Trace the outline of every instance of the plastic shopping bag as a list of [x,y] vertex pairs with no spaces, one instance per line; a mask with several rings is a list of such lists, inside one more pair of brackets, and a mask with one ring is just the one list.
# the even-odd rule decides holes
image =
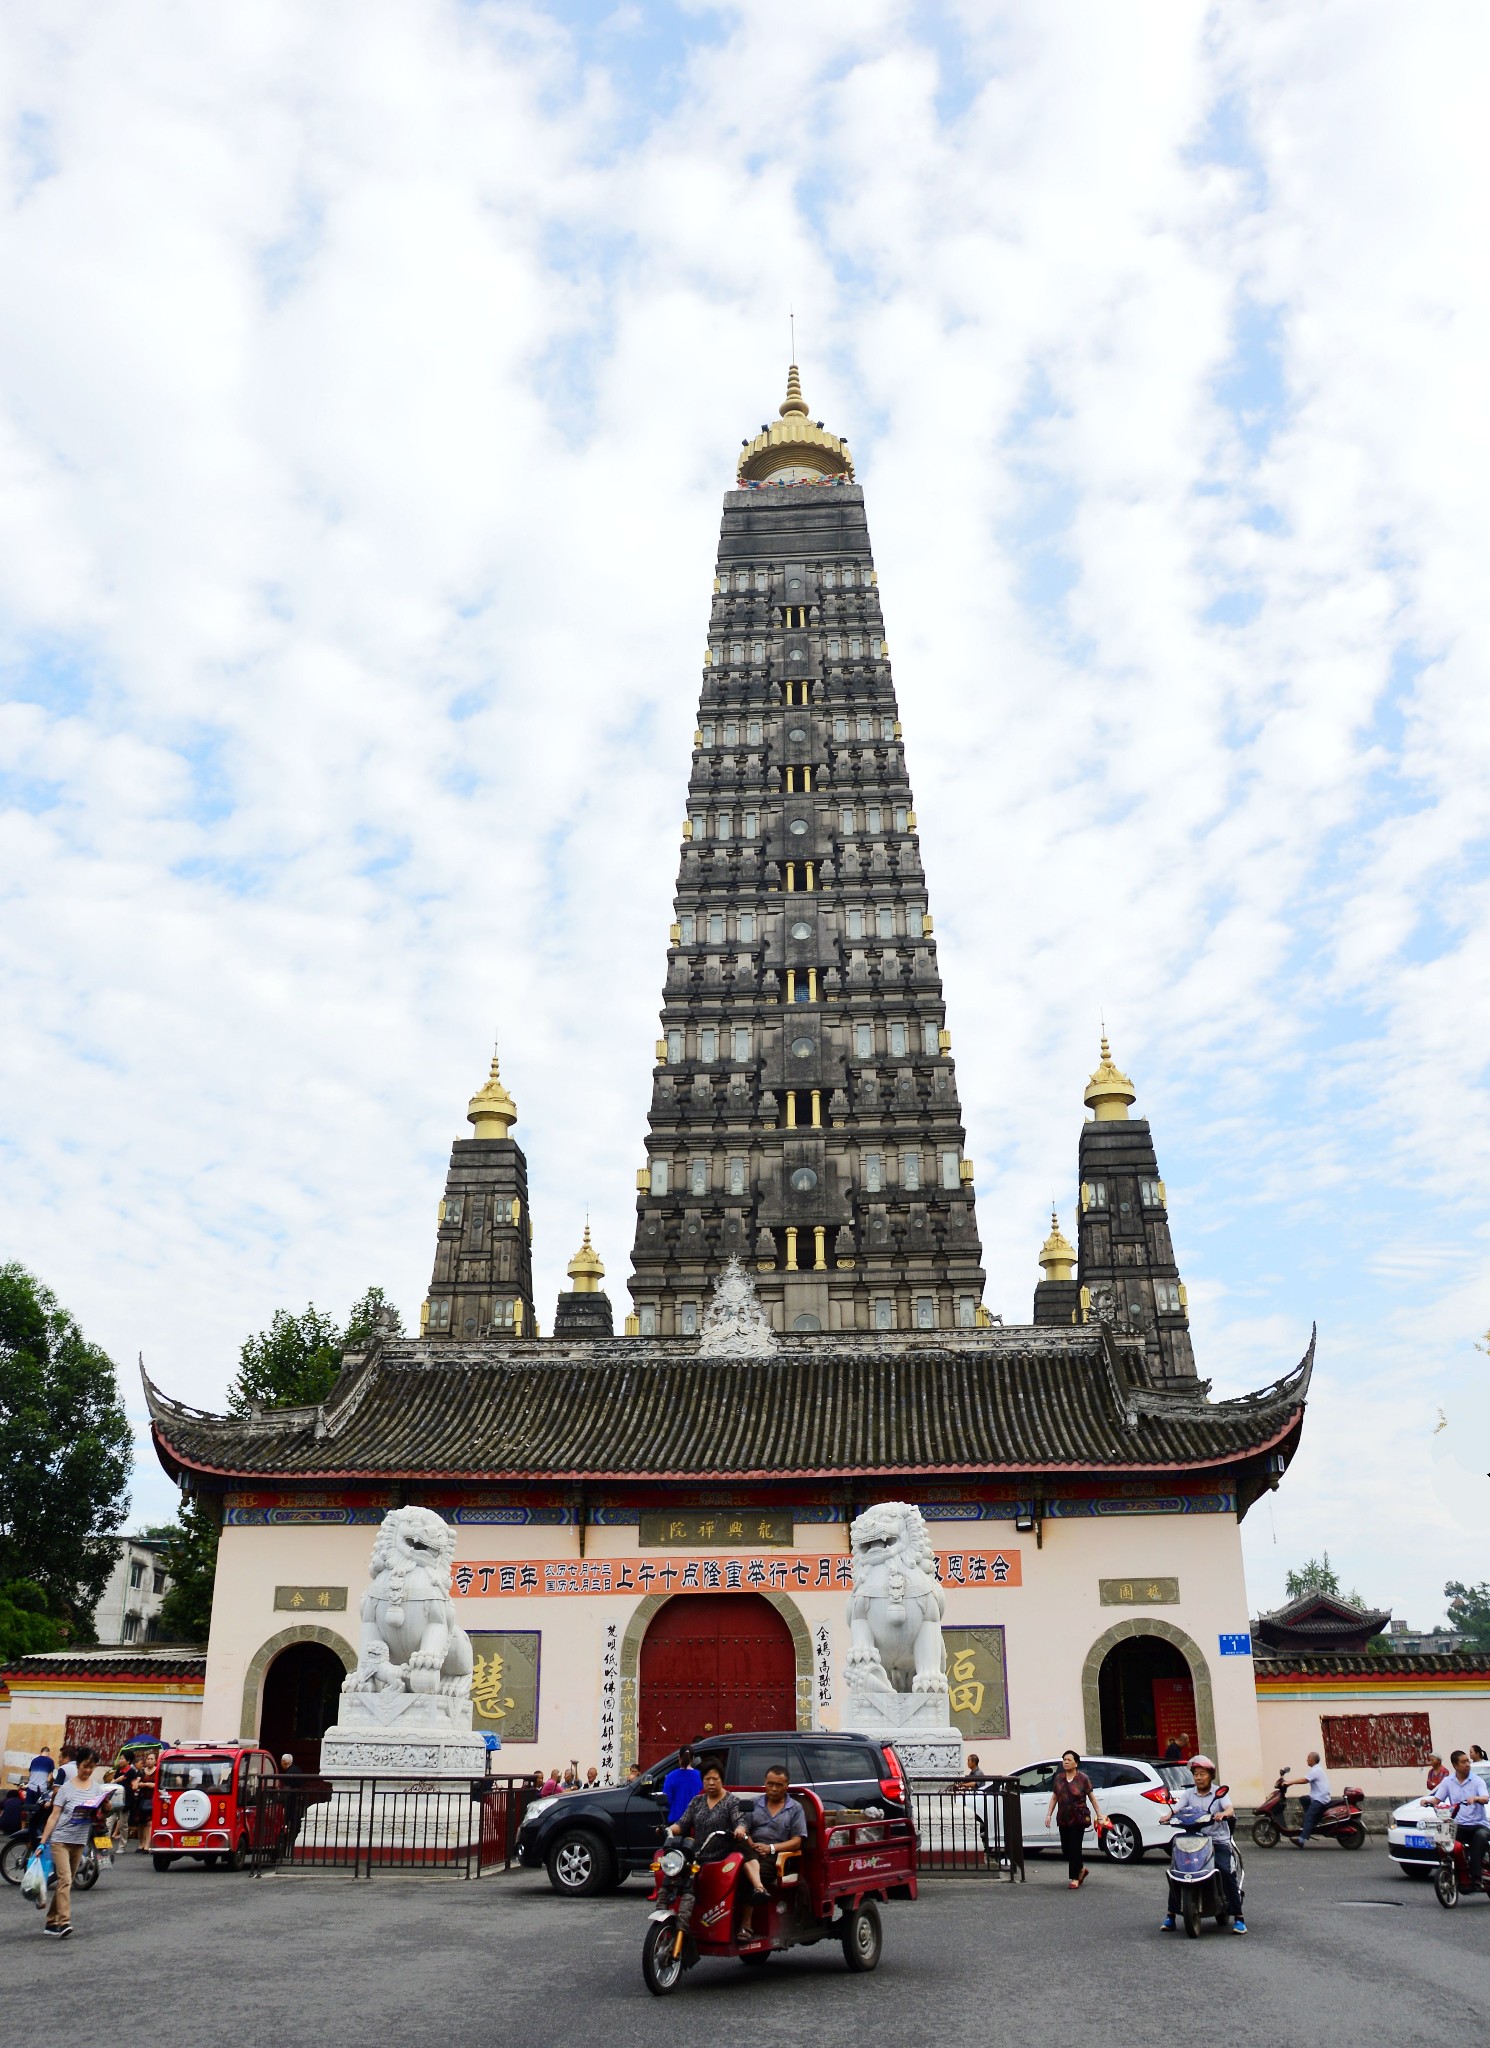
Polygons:
[[55,1881],[55,1867],[50,1848],[43,1843],[29,1859],[22,1877],[20,1888],[22,1895],[44,1910],[50,1907]]

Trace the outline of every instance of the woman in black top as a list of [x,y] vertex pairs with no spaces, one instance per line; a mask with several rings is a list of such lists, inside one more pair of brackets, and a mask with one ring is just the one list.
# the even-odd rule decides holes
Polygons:
[[1047,1827],[1053,1814],[1058,1814],[1057,1827],[1062,1850],[1068,1862],[1068,1889],[1079,1889],[1089,1874],[1082,1857],[1084,1835],[1094,1819],[1099,1832],[1108,1826],[1096,1799],[1092,1781],[1081,1768],[1080,1759],[1076,1752],[1068,1750],[1062,1753],[1061,1765],[1054,1778],[1046,1819]]
[[680,1838],[691,1837],[695,1844],[694,1857],[700,1863],[716,1862],[744,1843],[747,1854],[743,1869],[756,1896],[766,1895],[761,1882],[759,1864],[749,1839],[746,1811],[742,1803],[726,1791],[720,1767],[711,1764],[703,1770],[703,1788],[668,1832]]

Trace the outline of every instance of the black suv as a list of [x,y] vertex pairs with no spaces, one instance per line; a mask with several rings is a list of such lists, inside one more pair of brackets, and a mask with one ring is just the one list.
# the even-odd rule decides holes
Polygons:
[[[545,1866],[553,1889],[562,1895],[583,1895],[616,1888],[631,1874],[649,1869],[668,1822],[662,1781],[678,1760],[674,1751],[626,1786],[561,1794],[532,1802],[524,1816],[517,1842],[517,1860],[526,1867]],[[794,1732],[777,1734],[756,1732],[702,1739],[693,1746],[697,1761],[721,1761],[727,1786],[736,1791],[761,1787],[768,1767],[784,1765],[794,1786],[810,1785],[829,1811],[873,1809],[897,1817],[905,1811],[903,1775],[892,1751],[872,1737],[850,1733]]]

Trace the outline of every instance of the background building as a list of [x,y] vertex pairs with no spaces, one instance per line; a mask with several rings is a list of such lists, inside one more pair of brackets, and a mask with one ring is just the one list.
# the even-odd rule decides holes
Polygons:
[[165,1546],[163,1539],[134,1534],[119,1539],[114,1567],[93,1617],[95,1635],[100,1645],[155,1641],[159,1634],[159,1614],[171,1583],[161,1561]]

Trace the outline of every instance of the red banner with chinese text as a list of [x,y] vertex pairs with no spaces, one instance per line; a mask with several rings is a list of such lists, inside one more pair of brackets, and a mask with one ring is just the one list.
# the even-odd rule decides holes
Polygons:
[[[458,1561],[451,1571],[451,1590],[457,1598],[674,1593],[847,1591],[853,1582],[850,1556],[775,1553],[720,1556],[684,1554],[623,1558]],[[1021,1554],[1017,1548],[937,1552],[938,1578],[946,1588],[1021,1586]]]

